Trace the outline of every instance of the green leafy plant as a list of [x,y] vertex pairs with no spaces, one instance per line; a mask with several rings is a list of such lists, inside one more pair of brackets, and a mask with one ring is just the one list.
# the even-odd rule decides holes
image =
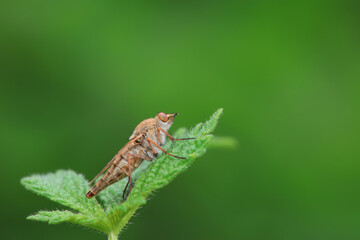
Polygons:
[[[164,147],[174,154],[187,157],[186,160],[177,159],[163,154],[151,163],[145,161],[134,171],[133,176],[136,181],[135,186],[126,201],[122,203],[122,192],[125,186],[127,178],[112,185],[100,193],[97,198],[87,199],[85,196],[89,188],[89,183],[82,174],[78,174],[71,170],[59,170],[54,173],[42,175],[33,175],[22,179],[21,183],[29,190],[72,209],[70,210],[41,211],[26,218],[28,219],[46,222],[50,224],[55,224],[66,222],[80,225],[103,232],[109,236],[109,239],[116,239],[123,228],[139,207],[145,203],[148,196],[154,191],[165,186],[179,174],[188,168],[194,161],[198,157],[204,154],[208,145],[213,137],[210,133],[214,130],[223,111],[222,109],[218,109],[210,118],[207,122],[197,124],[192,130],[188,131],[183,128],[179,129],[174,135],[178,138],[191,137],[196,137],[196,140],[182,141],[174,143],[168,142]],[[220,146],[226,144],[219,141]]]

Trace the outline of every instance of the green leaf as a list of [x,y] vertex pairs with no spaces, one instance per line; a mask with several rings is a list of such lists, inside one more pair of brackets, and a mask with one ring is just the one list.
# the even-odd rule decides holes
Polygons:
[[53,201],[61,204],[83,213],[88,214],[101,215],[102,209],[100,205],[94,198],[89,200],[84,196],[87,192],[89,187],[88,182],[81,174],[78,174],[71,170],[59,170],[54,173],[43,175],[33,175],[29,177],[26,177],[21,180],[21,183],[29,190],[46,197]]
[[81,213],[75,213],[67,210],[63,211],[55,210],[57,211],[40,211],[36,214],[27,217],[27,219],[32,220],[47,222],[50,224],[56,224],[60,223],[65,222],[81,225],[90,228],[95,229],[101,232],[108,233],[110,233],[111,230],[106,220],[106,219],[98,217],[88,216],[90,215],[85,215]]
[[122,203],[122,192],[128,179],[124,179],[112,185],[100,193],[98,197],[99,204],[95,198],[88,200],[85,196],[89,188],[88,182],[81,174],[77,174],[71,170],[59,170],[55,173],[51,173],[43,175],[35,175],[21,179],[21,183],[28,189],[55,202],[59,203],[73,210],[71,211],[67,210],[63,211],[41,211],[34,215],[27,217],[31,220],[44,221],[50,224],[55,224],[65,222],[77,224],[94,229],[109,235],[109,239],[116,239],[118,235],[129,220],[140,206],[146,203],[146,199],[152,192],[165,186],[178,175],[190,167],[194,160],[204,154],[208,145],[213,138],[210,134],[215,128],[221,115],[223,110],[219,108],[210,118],[207,122],[197,124],[192,130],[188,131],[182,127],[173,135],[178,138],[197,137],[193,140],[179,141],[172,143],[170,141],[163,147],[173,154],[188,158],[184,160],[174,158],[163,154],[151,163],[145,161],[132,173],[136,183],[127,200]]

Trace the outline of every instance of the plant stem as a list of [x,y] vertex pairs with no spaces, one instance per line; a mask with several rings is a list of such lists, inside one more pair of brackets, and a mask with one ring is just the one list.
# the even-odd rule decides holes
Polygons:
[[108,240],[118,240],[118,234],[114,233],[115,232],[110,232],[108,236]]

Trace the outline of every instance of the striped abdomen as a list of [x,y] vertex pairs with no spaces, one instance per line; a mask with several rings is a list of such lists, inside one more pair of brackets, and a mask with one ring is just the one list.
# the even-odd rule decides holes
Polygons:
[[[129,174],[128,163],[126,159],[121,156],[119,159],[115,159],[107,171],[102,177],[89,191],[86,195],[87,199],[95,196],[107,187],[115,183],[128,176]],[[133,159],[128,159],[130,160],[131,168],[132,171],[136,169],[141,163],[144,159],[136,158],[131,158]]]
[[104,175],[102,177],[89,191],[86,195],[87,198],[90,198],[96,195],[107,187],[116,182],[126,177],[127,177],[128,164],[126,160],[125,160],[122,156],[120,160],[115,160]]

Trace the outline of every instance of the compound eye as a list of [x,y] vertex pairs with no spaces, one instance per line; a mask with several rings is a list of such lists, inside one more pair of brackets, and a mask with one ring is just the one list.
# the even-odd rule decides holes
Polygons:
[[168,120],[167,114],[166,114],[162,112],[161,111],[158,115],[159,119],[164,122],[167,122]]

